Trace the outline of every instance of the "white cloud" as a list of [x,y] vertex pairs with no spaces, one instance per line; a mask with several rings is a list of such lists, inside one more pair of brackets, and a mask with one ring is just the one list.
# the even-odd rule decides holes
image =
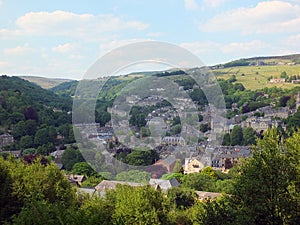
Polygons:
[[296,45],[300,46],[300,34],[295,35],[290,36],[285,40],[284,41],[284,42],[289,44],[290,45]]
[[226,1],[224,0],[203,0],[204,4],[211,7],[217,7],[221,5]]
[[204,54],[217,50],[215,49],[220,49],[221,46],[222,45],[216,42],[209,41],[205,41],[203,42],[188,42],[180,44],[180,47],[186,48],[188,50],[197,55],[206,55]]
[[205,24],[199,27],[204,31],[213,32],[237,31],[245,35],[253,33],[259,34],[287,32],[298,32],[300,29],[300,8],[298,5],[294,5],[288,2],[280,1],[267,1],[258,3],[255,7],[249,8],[241,8],[226,12],[226,13],[218,15],[210,20]]
[[165,33],[161,32],[150,32],[146,35],[149,37],[160,37]]
[[71,54],[69,58],[73,60],[80,60],[86,58],[82,55],[78,54]]
[[125,45],[131,44],[139,42],[148,41],[152,40],[150,39],[125,39],[123,40],[117,40],[102,42],[104,43],[100,44],[100,49],[101,55],[104,54],[105,54],[117,48],[121,47]]
[[66,44],[59,45],[52,48],[52,51],[60,53],[68,53],[74,50],[75,50],[75,45],[71,43],[64,43]]
[[200,9],[205,10],[205,8],[209,7],[213,7],[213,8],[217,7],[221,5],[226,1],[224,0],[202,0],[202,4],[201,4],[195,0],[184,0],[184,5],[186,10],[195,10]]
[[190,10],[195,10],[199,8],[198,4],[197,4],[196,0],[184,0],[184,3],[185,9]]
[[198,42],[189,42],[180,44],[181,47],[185,48],[190,51],[194,54],[198,56],[203,62],[209,65],[213,65],[240,58],[272,54],[278,50],[278,46],[275,47],[274,46],[259,40],[254,40],[247,42],[233,42],[223,43],[210,41]]
[[234,42],[227,44],[223,45],[221,48],[222,52],[223,52],[227,54],[240,54],[238,55],[253,53],[260,51],[265,48],[269,45],[259,40],[252,40],[254,41],[246,42]]
[[[11,63],[7,61],[0,61],[0,65],[1,69],[11,66]],[[2,72],[1,70],[0,72]]]
[[101,15],[83,14],[79,14],[63,11],[56,11],[52,12],[31,12],[24,15],[17,19],[16,22],[17,30],[10,30],[4,29],[0,30],[0,37],[3,37],[19,35],[33,35],[40,36],[44,35],[48,36],[50,35],[77,38],[90,39],[94,39],[98,40],[102,36],[110,34],[117,31],[129,29],[138,30],[143,30],[147,28],[147,24],[137,21],[127,21],[123,18],[109,14]]
[[7,55],[18,55],[27,54],[33,52],[33,49],[28,46],[28,44],[26,44],[22,46],[17,46],[13,48],[7,48],[3,50],[3,53]]

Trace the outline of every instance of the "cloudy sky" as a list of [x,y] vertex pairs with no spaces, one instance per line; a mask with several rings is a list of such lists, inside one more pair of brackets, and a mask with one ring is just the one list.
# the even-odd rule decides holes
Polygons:
[[141,41],[152,40],[172,43],[187,49],[198,56],[207,65],[213,65],[244,57],[290,54],[300,52],[300,0],[278,1],[236,0],[114,0],[107,1],[90,0],[0,0],[0,74],[17,75],[30,75],[80,79],[90,66],[100,57],[117,47],[130,43]]

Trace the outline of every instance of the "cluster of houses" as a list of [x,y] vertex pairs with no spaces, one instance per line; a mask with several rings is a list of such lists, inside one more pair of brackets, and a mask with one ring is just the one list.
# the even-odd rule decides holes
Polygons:
[[[250,157],[250,150],[248,146],[237,146],[233,147],[223,146],[217,146],[211,147],[210,153],[204,156],[199,154],[200,144],[192,146],[187,142],[186,137],[178,135],[173,136],[162,136],[159,145],[156,149],[160,153],[161,160],[155,163],[158,169],[159,165],[164,172],[169,172],[176,160],[174,152],[186,152],[186,148],[190,147],[189,153],[192,153],[184,158],[180,158],[184,169],[185,173],[190,173],[199,171],[205,166],[211,166],[215,169],[226,171],[239,162],[241,158]],[[220,133],[226,133],[233,129],[236,124],[242,128],[251,127],[258,133],[262,133],[270,128],[279,126],[280,125],[285,129],[285,125],[281,123],[281,120],[296,112],[288,107],[275,108],[271,106],[266,106],[255,111],[235,116],[219,126],[213,127]],[[101,128],[99,124],[79,124],[75,126],[85,126],[83,136],[89,139],[94,139],[103,144],[118,140],[124,144],[123,140],[119,140],[120,134],[115,135],[113,127],[109,124]],[[171,107],[163,107],[164,109],[157,110],[148,115],[149,122],[153,121],[152,125],[155,126],[166,125],[159,120],[157,122],[152,119],[161,116],[168,115],[172,111]],[[205,107],[203,111],[202,110],[203,120],[199,124],[207,123],[212,124],[215,116],[212,107]],[[209,148],[209,141],[213,140],[213,133],[209,130],[202,135],[202,137],[206,137],[205,145],[207,145],[204,149]],[[130,96],[125,100],[130,104],[138,104],[141,99],[137,96]],[[146,98],[148,104],[155,104],[162,99],[156,96]],[[170,161],[169,159],[167,164],[164,160],[175,157],[175,160]],[[153,176],[156,177],[160,177],[159,172]],[[128,129],[124,130],[124,134],[128,133]],[[257,115],[264,115],[261,117],[255,115]],[[300,94],[299,96],[299,103],[300,101]],[[113,151],[108,152],[113,153]]]
[[[285,119],[289,116],[295,113],[296,111],[295,109],[291,109],[288,107],[274,108],[271,106],[267,106],[260,108],[255,111],[243,114],[238,115],[228,120],[227,121],[227,125],[228,131],[232,130],[232,129],[234,125],[238,125],[242,127],[242,128],[251,127],[258,133],[261,133],[273,127],[277,127],[280,125],[285,129],[285,125],[280,120]],[[265,115],[263,117],[255,116],[256,112],[257,113]],[[244,121],[243,118],[247,118]]]

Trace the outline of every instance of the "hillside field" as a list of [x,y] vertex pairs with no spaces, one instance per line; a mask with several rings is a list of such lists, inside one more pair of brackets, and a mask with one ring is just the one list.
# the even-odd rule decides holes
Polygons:
[[222,78],[227,79],[234,75],[236,76],[237,82],[242,83],[245,87],[247,89],[255,90],[264,88],[265,87],[274,87],[274,86],[282,88],[287,88],[289,89],[300,85],[300,84],[282,83],[270,83],[268,80],[269,77],[273,76],[273,78],[280,78],[281,73],[284,71],[286,72],[288,76],[296,75],[300,75],[300,64],[294,65],[278,65],[256,66],[242,66],[234,67],[219,69],[211,70],[218,78]]

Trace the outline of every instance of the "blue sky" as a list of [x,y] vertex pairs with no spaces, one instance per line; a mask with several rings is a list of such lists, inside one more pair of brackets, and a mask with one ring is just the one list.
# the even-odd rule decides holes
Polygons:
[[161,41],[175,44],[187,49],[198,56],[207,65],[212,65],[229,61],[238,58],[258,56],[290,54],[300,52],[300,0],[281,1],[231,0],[116,0],[105,1],[87,0],[25,0],[0,0],[0,74],[15,75],[30,75],[80,79],[88,68],[101,56],[117,47],[134,42],[150,40]]

